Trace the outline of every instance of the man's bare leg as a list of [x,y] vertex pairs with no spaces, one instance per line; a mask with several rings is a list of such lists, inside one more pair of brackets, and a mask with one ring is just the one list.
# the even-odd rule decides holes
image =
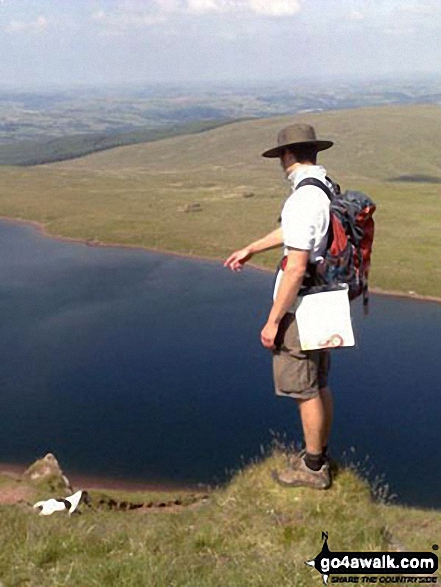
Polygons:
[[307,400],[298,400],[299,407],[303,430],[306,451],[311,454],[320,454],[327,445],[329,439],[333,418],[333,399],[330,389],[326,387],[319,390],[318,396]]
[[295,487],[303,486],[319,489],[327,489],[331,484],[332,479],[323,449],[326,445],[332,420],[332,397],[330,392],[326,387],[319,391],[316,397],[306,400],[297,400],[299,407],[306,447],[306,454],[302,459],[297,458],[295,463],[291,462],[287,469],[280,472],[272,471],[273,478],[279,483],[286,486]]
[[323,429],[322,444],[322,448],[325,448],[328,444],[329,439],[333,420],[333,399],[331,391],[328,387],[319,390],[320,395],[322,402],[325,415],[325,420]]
[[323,440],[325,437],[326,423],[325,403],[323,402],[321,392],[316,397],[309,399],[301,400],[297,400],[299,408],[307,454],[322,454],[323,445]]

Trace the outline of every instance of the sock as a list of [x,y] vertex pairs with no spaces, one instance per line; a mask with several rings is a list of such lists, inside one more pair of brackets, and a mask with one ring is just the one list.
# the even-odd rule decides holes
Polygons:
[[309,453],[307,451],[304,459],[306,466],[310,469],[314,471],[319,471],[323,465],[325,461],[323,453],[315,454]]
[[[328,445],[325,445],[322,449],[322,453],[324,457],[327,457],[328,455]],[[301,444],[301,449],[305,451],[306,451],[306,444],[304,440],[303,440]]]

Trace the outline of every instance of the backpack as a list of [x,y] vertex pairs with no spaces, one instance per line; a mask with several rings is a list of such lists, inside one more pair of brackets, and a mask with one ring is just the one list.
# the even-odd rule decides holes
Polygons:
[[[322,262],[315,264],[309,262],[300,294],[310,293],[341,283],[347,284],[349,289],[349,299],[352,300],[362,295],[365,314],[368,310],[368,278],[374,234],[374,221],[372,217],[376,209],[376,205],[368,196],[361,192],[349,190],[342,193],[339,185],[326,178],[333,186],[332,190],[321,181],[315,178],[306,178],[297,185],[296,189],[308,185],[313,185],[323,190],[330,200],[330,223],[327,247]],[[282,261],[280,268],[284,269]]]

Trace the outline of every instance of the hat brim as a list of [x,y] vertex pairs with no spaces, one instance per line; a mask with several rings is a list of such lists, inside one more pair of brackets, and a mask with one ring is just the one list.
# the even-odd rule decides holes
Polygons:
[[283,150],[292,147],[297,147],[313,145],[317,147],[317,151],[323,151],[328,149],[332,147],[334,143],[331,141],[307,141],[303,142],[293,143],[279,146],[266,151],[262,155],[263,157],[270,158],[278,158]]

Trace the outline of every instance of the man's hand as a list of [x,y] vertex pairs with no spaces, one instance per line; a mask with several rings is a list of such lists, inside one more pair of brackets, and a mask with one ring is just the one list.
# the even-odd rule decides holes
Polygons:
[[238,271],[242,269],[244,264],[255,254],[271,249],[280,247],[283,242],[282,231],[281,227],[276,229],[262,238],[250,244],[244,248],[236,251],[224,262],[224,266],[229,268],[234,271]]
[[261,332],[261,341],[264,347],[274,351],[275,348],[274,341],[276,337],[278,329],[278,324],[267,322],[262,331]]
[[252,254],[249,247],[242,248],[244,249],[236,251],[224,262],[224,266],[229,268],[234,271],[240,271],[245,263],[252,257]]

